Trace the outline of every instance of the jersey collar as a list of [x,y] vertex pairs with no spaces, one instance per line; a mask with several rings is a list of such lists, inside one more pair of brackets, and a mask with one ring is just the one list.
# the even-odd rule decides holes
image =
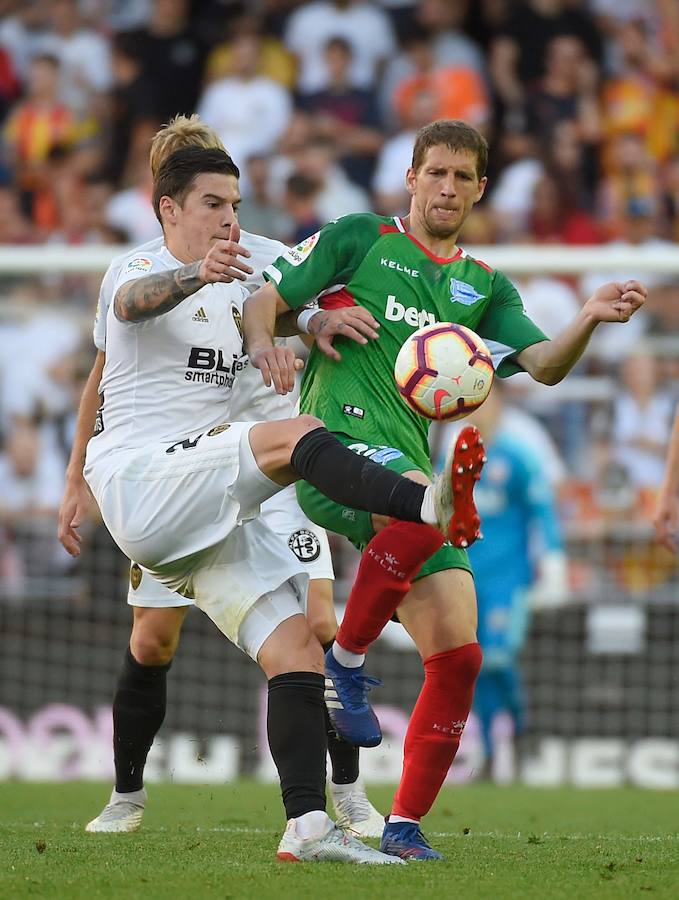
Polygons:
[[394,215],[393,219],[399,231],[404,234],[432,260],[438,264],[448,264],[462,258],[466,255],[462,248],[458,248],[454,256],[450,258],[439,257],[434,254],[420,242],[408,231],[400,218]]

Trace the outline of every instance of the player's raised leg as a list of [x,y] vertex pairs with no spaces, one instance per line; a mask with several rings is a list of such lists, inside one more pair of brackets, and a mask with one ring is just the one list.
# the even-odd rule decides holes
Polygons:
[[[321,420],[309,415],[302,415],[295,418],[273,422],[260,422],[251,427],[248,434],[248,446],[252,452],[252,462],[241,456],[240,466],[248,468],[243,483],[248,491],[253,485],[262,498],[271,496],[282,487],[301,479],[305,480],[330,499],[345,506],[404,521],[432,525],[448,538],[453,521],[453,497],[452,472],[449,468],[431,484],[419,484],[350,450],[325,428]],[[262,474],[270,480],[270,485],[263,484]]]
[[[116,782],[108,803],[97,817],[88,823],[85,830],[91,833],[136,831],[141,823],[147,799],[143,776],[147,755],[164,719],[166,710],[166,677],[178,645],[181,627],[189,606],[166,608],[147,608],[135,606],[130,642],[123,661],[113,701],[113,741]],[[170,595],[160,584],[156,589]],[[181,599],[174,595],[174,601]]]
[[415,642],[423,660],[425,680],[410,720],[405,740],[403,773],[381,843],[383,851],[407,859],[437,859],[441,856],[429,846],[420,829],[420,821],[433,805],[456,754],[472,703],[475,682],[481,666],[482,654],[476,639],[476,598],[471,574],[461,569],[448,569],[430,574],[414,583],[398,611],[398,617]]

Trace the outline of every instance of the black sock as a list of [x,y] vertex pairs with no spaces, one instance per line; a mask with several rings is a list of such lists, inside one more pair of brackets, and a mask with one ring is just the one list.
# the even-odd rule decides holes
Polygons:
[[425,491],[425,486],[412,481],[348,449],[324,428],[318,428],[306,433],[297,443],[291,456],[291,465],[301,478],[307,481],[332,500],[345,506],[407,521],[421,522],[421,509]]
[[[326,731],[328,740],[328,751],[330,756],[332,771],[332,781],[336,784],[353,784],[359,777],[359,747],[348,743],[338,738],[329,718],[327,707],[324,706]],[[333,645],[334,640],[322,645],[326,653]]]
[[324,715],[324,696],[325,680],[323,675],[309,672],[294,672],[276,676],[268,681],[268,701],[267,730],[270,749],[278,771],[287,819],[295,818],[314,810],[325,810],[326,742]]
[[113,740],[116,777],[116,791],[123,793],[139,790],[143,787],[143,774],[147,756],[154,739],[164,720],[166,709],[166,675],[171,663],[160,666],[148,666],[137,663],[128,647],[119,678],[113,704],[113,717],[114,735]]

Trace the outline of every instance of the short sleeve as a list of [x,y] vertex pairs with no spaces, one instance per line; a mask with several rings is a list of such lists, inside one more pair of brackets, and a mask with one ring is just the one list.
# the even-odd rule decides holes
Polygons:
[[298,308],[328,289],[339,289],[347,284],[364,257],[377,232],[373,221],[362,213],[342,217],[328,224],[296,246],[289,249],[264,271],[264,277],[276,284],[279,293],[291,308]]
[[507,377],[523,370],[514,357],[526,347],[549,339],[527,315],[518,291],[505,275],[497,271],[493,275],[493,290],[491,302],[486,310],[480,323],[478,330],[488,344],[494,359],[497,374],[501,377]]

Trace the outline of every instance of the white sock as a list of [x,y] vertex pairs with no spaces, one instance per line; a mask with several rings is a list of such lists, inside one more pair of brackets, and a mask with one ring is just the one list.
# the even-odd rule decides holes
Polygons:
[[355,782],[338,784],[331,780],[331,788],[333,795],[342,795],[353,792],[358,787],[363,787],[360,777]]
[[335,641],[332,647],[332,655],[339,664],[345,667],[353,668],[361,666],[365,660],[365,654],[359,654],[351,652],[343,648]]
[[389,823],[398,823],[400,822],[404,823],[408,823],[419,824],[419,820],[414,819],[400,816],[391,814],[388,818]]
[[296,832],[299,837],[306,840],[307,839],[320,837],[326,834],[332,826],[332,822],[325,811],[321,810],[315,810],[302,815],[296,819]]
[[423,523],[437,526],[438,522],[434,505],[434,489],[433,485],[428,485],[425,491],[420,514]]
[[146,798],[146,793],[143,787],[142,789],[135,791],[122,793],[115,790],[113,790],[110,802],[121,801],[130,802],[143,807],[145,806]]

